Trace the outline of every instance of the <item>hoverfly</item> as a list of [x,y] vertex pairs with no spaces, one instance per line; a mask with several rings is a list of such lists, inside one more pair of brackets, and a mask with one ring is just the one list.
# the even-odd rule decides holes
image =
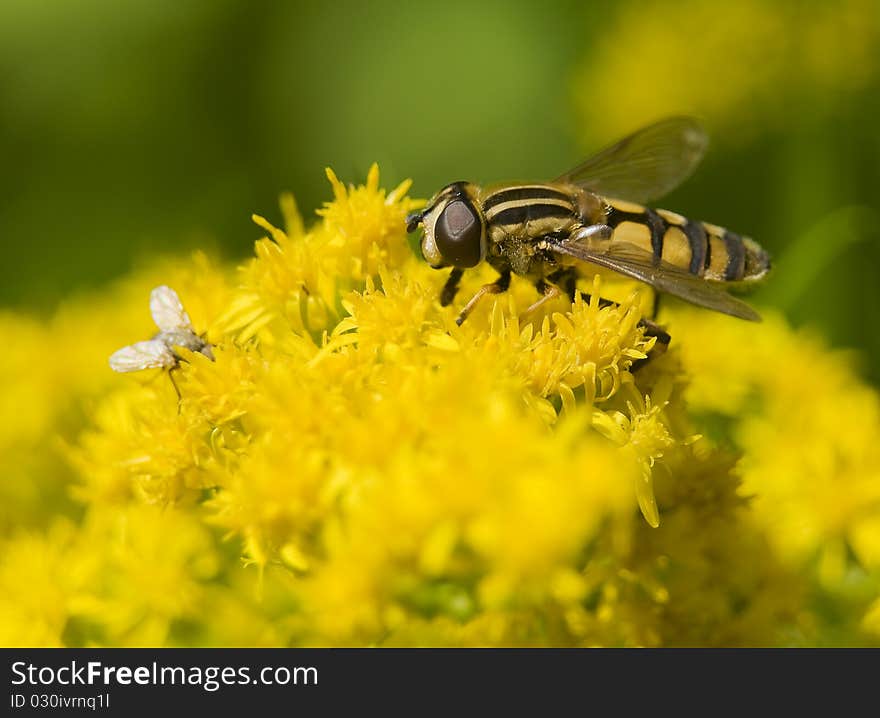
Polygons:
[[180,400],[180,393],[171,373],[179,364],[181,357],[175,352],[174,347],[182,347],[191,351],[199,352],[213,361],[214,357],[210,345],[203,336],[196,335],[190,319],[183,307],[176,292],[172,288],[163,285],[153,289],[150,298],[150,309],[152,317],[159,330],[150,340],[138,342],[120,349],[111,355],[109,359],[110,368],[118,372],[130,372],[153,368],[167,369],[174,389]]
[[[496,281],[481,288],[463,308],[456,322],[461,325],[483,296],[507,291],[512,273],[531,279],[542,296],[527,312],[564,291],[573,300],[576,280],[587,263],[648,283],[654,289],[719,312],[756,322],[760,317],[751,307],[726,292],[728,287],[753,283],[769,272],[769,256],[756,242],[713,224],[691,220],[672,212],[640,205],[665,195],[690,175],[700,161],[707,146],[707,135],[694,119],[674,116],[643,128],[600,151],[550,183],[508,184],[484,188],[462,180],[443,187],[423,209],[407,216],[407,232],[424,227],[421,249],[425,260],[435,268],[453,268],[439,298],[444,307],[454,300],[463,271],[487,261],[500,275]],[[652,322],[645,321],[648,332],[667,344],[670,337]]]

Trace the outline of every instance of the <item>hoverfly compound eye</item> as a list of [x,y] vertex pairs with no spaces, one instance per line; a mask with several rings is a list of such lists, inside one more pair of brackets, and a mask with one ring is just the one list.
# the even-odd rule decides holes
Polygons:
[[464,200],[456,199],[446,205],[438,218],[434,227],[434,238],[437,248],[447,263],[459,268],[475,267],[483,259],[483,233],[482,224],[476,210]]

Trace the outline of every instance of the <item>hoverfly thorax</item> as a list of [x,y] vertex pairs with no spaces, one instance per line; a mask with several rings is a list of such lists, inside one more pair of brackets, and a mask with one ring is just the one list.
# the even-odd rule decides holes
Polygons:
[[477,189],[474,185],[464,182],[455,182],[443,188],[429,203],[425,210],[411,215],[407,218],[407,228],[411,233],[421,224],[424,231],[421,246],[423,257],[434,268],[451,267],[462,269],[475,267],[485,259],[488,247],[485,218],[476,198]]

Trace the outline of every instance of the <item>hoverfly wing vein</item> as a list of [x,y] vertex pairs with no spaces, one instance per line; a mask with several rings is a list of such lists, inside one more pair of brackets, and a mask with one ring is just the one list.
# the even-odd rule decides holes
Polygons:
[[191,321],[182,304],[176,292],[170,287],[163,285],[153,289],[150,298],[150,309],[154,322],[160,330],[165,332],[176,331],[192,331]]
[[760,316],[749,305],[726,292],[723,288],[665,262],[654,260],[653,256],[632,245],[619,244],[597,252],[573,239],[564,239],[546,244],[549,249],[621,274],[646,283],[658,290],[675,296],[690,303],[746,320],[760,321]]
[[655,123],[637,131],[600,151],[554,181],[563,184],[573,184],[605,196],[637,202],[650,202],[668,193],[689,177],[701,160],[708,144],[707,135],[696,120],[686,117],[672,117]]

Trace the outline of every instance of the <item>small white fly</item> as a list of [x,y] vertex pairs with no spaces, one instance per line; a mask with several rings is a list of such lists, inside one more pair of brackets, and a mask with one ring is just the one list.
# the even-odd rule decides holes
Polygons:
[[[153,289],[150,298],[150,308],[153,319],[159,330],[150,340],[138,342],[120,349],[111,355],[109,359],[110,368],[118,372],[130,372],[153,368],[169,369],[169,373],[179,365],[181,357],[174,351],[174,347],[182,347],[192,351],[201,353],[213,361],[214,357],[209,343],[202,337],[195,333],[188,315],[184,309],[176,292],[169,287],[163,285]],[[179,393],[172,377],[172,382],[179,397]]]

